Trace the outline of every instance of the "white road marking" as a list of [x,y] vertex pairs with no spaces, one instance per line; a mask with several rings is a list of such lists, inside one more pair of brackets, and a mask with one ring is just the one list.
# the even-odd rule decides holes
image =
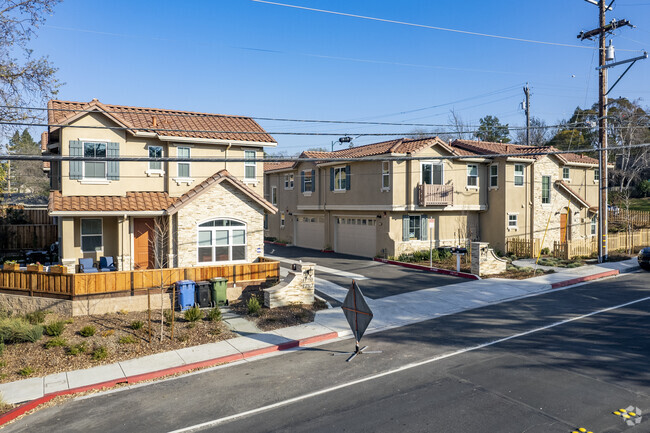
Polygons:
[[[316,271],[339,276],[353,279],[358,280],[366,280],[369,278],[359,274],[339,270],[318,265],[316,265]],[[298,264],[302,261],[269,255],[264,256],[270,259],[281,261],[287,263],[294,264]],[[373,261],[369,263],[374,263]]]
[[169,433],[185,433],[194,432],[219,425],[236,419],[256,414],[295,403],[342,389],[418,367],[466,353],[539,332],[572,322],[584,319],[593,316],[638,303],[650,300],[649,296],[575,317],[556,322],[551,324],[477,345],[465,348],[452,352],[436,356],[432,358],[408,364],[397,368],[342,384],[334,386],[317,391],[281,401],[268,405],[202,423],[168,432]]

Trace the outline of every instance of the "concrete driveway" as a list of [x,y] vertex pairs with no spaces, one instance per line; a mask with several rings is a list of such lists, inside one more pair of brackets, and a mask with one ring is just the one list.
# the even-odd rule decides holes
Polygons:
[[[375,300],[404,293],[468,281],[467,279],[416,270],[374,261],[367,258],[335,253],[325,253],[315,250],[296,247],[286,247],[268,244],[265,247],[265,256],[277,258],[281,262],[281,266],[287,268],[299,261],[317,263],[316,277],[347,289],[354,278],[357,281],[365,296]],[[318,293],[331,300],[326,293]],[[338,304],[335,299],[333,304]]]

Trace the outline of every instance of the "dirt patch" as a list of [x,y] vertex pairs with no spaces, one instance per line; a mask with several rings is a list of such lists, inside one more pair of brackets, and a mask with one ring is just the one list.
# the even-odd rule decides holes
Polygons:
[[525,268],[512,266],[508,266],[506,272],[497,274],[487,275],[482,276],[483,279],[490,278],[501,278],[521,280],[543,275],[546,274],[554,273],[554,270],[546,270],[538,269],[535,273],[533,268]]
[[264,295],[263,288],[259,286],[249,286],[243,291],[239,300],[231,303],[230,308],[235,312],[241,315],[246,315],[249,319],[254,320],[257,326],[264,331],[268,331],[281,328],[312,322],[317,311],[327,308],[327,303],[317,299],[313,305],[304,304],[302,305],[294,305],[270,309],[261,307],[256,313],[249,314],[248,304],[250,299],[256,299],[260,305],[263,305]]
[[[163,323],[163,340],[160,339],[161,319],[160,311],[151,312],[151,342],[149,342],[149,324],[147,312],[125,312],[113,314],[67,318],[59,317],[54,314],[46,314],[44,325],[59,321],[65,322],[65,328],[59,337],[52,337],[44,335],[42,339],[32,343],[7,344],[0,359],[0,384],[32,377],[97,366],[191,346],[224,340],[235,336],[224,323],[205,319],[194,322],[187,322],[183,317],[183,313],[175,312],[174,340],[171,339],[171,312],[167,311]],[[94,328],[94,335],[83,337],[81,331],[85,328],[89,331]],[[93,359],[93,355],[98,349],[105,352],[105,357],[94,356],[101,359]]]

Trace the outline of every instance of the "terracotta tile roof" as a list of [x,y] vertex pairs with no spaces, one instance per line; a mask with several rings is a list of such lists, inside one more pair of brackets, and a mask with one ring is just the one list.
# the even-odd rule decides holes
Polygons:
[[167,214],[173,214],[188,203],[193,200],[206,191],[213,185],[226,181],[230,183],[245,194],[250,197],[268,211],[274,214],[277,212],[277,208],[238,179],[230,174],[227,170],[223,169],[208,178],[187,192],[170,204],[166,210]]
[[[215,139],[275,143],[274,139],[262,129],[260,125],[250,117],[213,114],[173,110],[104,104],[95,99],[89,102],[80,102],[53,100],[48,101],[48,120],[50,124],[59,125],[67,123],[90,110],[103,112],[119,124],[134,132],[151,132],[163,136],[170,136],[190,138]],[[186,132],[188,131],[224,131],[222,132]]]
[[575,201],[576,201],[584,207],[585,207],[591,210],[594,206],[590,205],[587,201],[571,188],[565,181],[561,180],[557,180],[556,179],[555,184],[559,186],[571,195]]
[[[467,151],[485,155],[492,154],[519,154],[529,152],[542,153],[538,155],[517,155],[517,157],[536,160],[541,158],[545,152],[549,152],[558,151],[558,149],[552,146],[532,146],[510,143],[502,143],[466,140],[456,140],[450,144],[456,149],[463,149]],[[563,162],[568,163],[598,164],[597,160],[588,156],[571,153],[563,153],[554,155]]]
[[[43,132],[41,135],[41,154],[46,154],[47,152],[47,147],[49,136],[48,137],[48,132]],[[49,171],[50,169],[50,161],[43,161],[43,170],[45,171]]]
[[293,162],[287,161],[289,162],[265,162],[264,165],[264,170],[265,172],[277,170],[281,170],[291,168],[296,164]]
[[149,211],[162,211],[168,208],[176,199],[170,197],[166,192],[127,192],[126,196],[62,196],[60,191],[51,191],[50,196],[48,210],[50,212],[64,211],[69,212],[98,211],[96,212],[109,211],[122,211],[126,212]]

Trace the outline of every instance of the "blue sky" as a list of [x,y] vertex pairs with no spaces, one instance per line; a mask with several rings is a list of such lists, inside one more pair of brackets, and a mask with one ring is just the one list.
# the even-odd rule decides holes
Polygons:
[[[589,106],[597,100],[597,62],[596,41],[578,41],[577,33],[597,27],[597,7],[582,0],[519,1],[482,1],[278,0],[283,3],[439,27],[580,46],[565,47],[476,36],[296,9],[244,0],[184,1],[66,0],[57,7],[32,44],[37,54],[47,54],[59,70],[59,78],[66,83],[60,90],[59,99],[86,101],[95,98],[106,103],[278,118],[355,120],[447,124],[451,108],[473,125],[488,113],[511,125],[524,125],[524,114],[520,107],[525,82],[531,86],[531,114],[553,124],[570,116],[576,106]],[[640,55],[642,49],[650,49],[650,0],[617,0],[607,20],[627,18],[638,28],[623,28],[613,37],[618,60]],[[410,132],[414,127],[394,126],[322,125],[259,121],[270,132],[328,132],[356,134],[375,132]],[[609,96],[641,99],[644,106],[650,96],[650,60],[638,62]],[[335,136],[288,136],[275,134],[279,150],[292,154],[312,147],[328,147]],[[379,141],[384,138],[356,137],[356,145]],[[619,66],[610,73],[610,84],[625,68]]]

